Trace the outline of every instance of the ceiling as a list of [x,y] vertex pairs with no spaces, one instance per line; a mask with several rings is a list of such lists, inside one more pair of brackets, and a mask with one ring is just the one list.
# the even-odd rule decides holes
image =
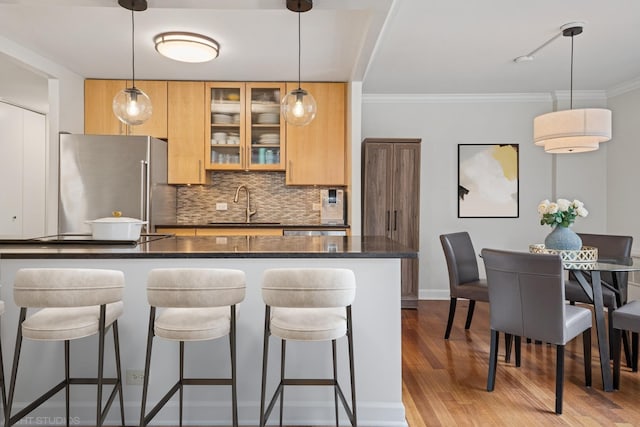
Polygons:
[[[586,23],[584,33],[575,39],[574,90],[607,90],[640,77],[640,0],[483,0],[315,0],[313,10],[302,14],[302,80],[335,81],[362,81],[365,94],[521,93],[569,90],[570,39],[560,37],[539,51],[533,61],[516,64],[512,59],[529,53],[560,32],[561,24],[578,21]],[[136,77],[142,79],[267,81],[297,79],[297,14],[285,9],[285,0],[149,0],[149,10],[135,13]],[[116,0],[0,0],[0,35],[87,78],[131,78],[131,12],[118,6]],[[217,40],[221,44],[220,56],[212,62],[201,64],[184,64],[166,59],[155,52],[152,39],[157,33],[180,30],[201,33]],[[0,57],[0,72],[6,58]]]

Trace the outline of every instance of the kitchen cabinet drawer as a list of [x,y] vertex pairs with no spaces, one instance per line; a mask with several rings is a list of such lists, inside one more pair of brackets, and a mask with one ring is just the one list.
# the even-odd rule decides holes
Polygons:
[[126,88],[131,86],[131,81],[123,80],[110,80],[88,79],[85,83],[84,101],[85,121],[85,134],[116,135],[148,135],[158,138],[168,138],[167,119],[167,81],[156,81],[136,80],[136,87],[146,93],[151,100],[153,111],[151,118],[143,124],[136,126],[129,126],[120,121],[115,115],[112,108],[113,99],[117,93]]
[[156,227],[156,233],[165,234],[174,234],[177,236],[196,236],[196,228],[184,228],[160,227]]
[[279,228],[196,228],[196,236],[283,236],[283,229]]

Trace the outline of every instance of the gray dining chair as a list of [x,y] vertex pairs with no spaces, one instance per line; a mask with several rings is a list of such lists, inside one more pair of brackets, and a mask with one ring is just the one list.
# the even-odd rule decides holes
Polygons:
[[[487,249],[482,249],[482,255],[487,275],[490,312],[491,342],[487,390],[493,392],[495,385],[499,336],[500,332],[518,337],[523,336],[556,345],[556,393],[555,412],[561,415],[564,375],[564,348],[567,343],[582,333],[583,339],[584,363],[586,387],[591,387],[591,312],[585,308],[565,304],[563,264],[559,255],[545,255]],[[516,343],[516,366],[520,365],[519,339]]]
[[469,300],[468,312],[464,329],[470,329],[476,301],[489,302],[486,280],[480,279],[477,261],[477,254],[474,249],[470,236],[466,231],[453,233],[440,235],[440,239],[448,268],[450,292],[450,303],[448,319],[444,338],[449,339],[455,314],[457,298],[465,298]]
[[640,330],[640,300],[635,300],[626,304],[614,311],[612,315],[613,331],[613,358],[614,362],[613,385],[614,389],[619,389],[620,376],[621,338],[623,331],[632,331],[632,340],[631,361],[630,365],[633,372],[638,372],[638,341]]
[[[615,310],[627,302],[628,272],[616,272],[615,280],[612,272],[601,272],[603,304],[607,308],[609,329],[610,353],[613,358],[613,326],[612,315]],[[597,247],[599,259],[617,259],[630,257],[633,240],[632,236],[578,233],[582,240],[583,246]],[[571,273],[569,279],[565,283],[565,297],[573,304],[577,302],[587,304],[592,304],[592,302]],[[630,362],[630,355],[626,333],[623,337],[627,362]]]

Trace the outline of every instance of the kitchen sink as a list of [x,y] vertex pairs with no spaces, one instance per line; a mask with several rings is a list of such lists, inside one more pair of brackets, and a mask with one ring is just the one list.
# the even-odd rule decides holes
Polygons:
[[281,223],[277,222],[249,222],[251,223],[243,222],[211,222],[207,223],[210,225],[223,226],[245,226],[249,227],[254,226],[281,225]]

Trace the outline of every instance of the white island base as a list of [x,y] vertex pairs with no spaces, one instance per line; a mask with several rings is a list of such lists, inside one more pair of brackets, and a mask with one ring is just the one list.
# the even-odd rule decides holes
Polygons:
[[[146,279],[149,269],[172,267],[231,268],[245,270],[247,281],[246,300],[240,304],[237,329],[238,391],[239,423],[244,426],[258,426],[259,415],[264,317],[264,306],[260,289],[264,269],[283,267],[331,267],[352,269],[356,276],[357,288],[353,311],[355,367],[358,425],[363,426],[407,426],[402,398],[400,281],[400,258],[312,258],[290,259],[266,258],[175,258],[43,259],[0,259],[0,280],[6,311],[2,318],[2,341],[6,378],[8,384],[15,343],[18,310],[12,300],[13,279],[18,268],[58,267],[118,269],[125,273],[125,309],[119,323],[123,375],[126,379],[124,390],[126,425],[139,424],[142,385],[134,384],[133,374],[143,371],[149,312],[146,296]],[[63,346],[60,342],[35,342],[24,339],[13,413],[64,377]],[[327,387],[290,387],[285,387],[284,424],[298,426],[335,425],[333,388]],[[184,425],[231,425],[230,387],[185,386]],[[229,376],[229,340],[223,338],[212,341],[185,344],[185,377]],[[287,376],[310,378],[316,376],[331,378],[331,342],[315,343],[290,342],[287,348]],[[153,350],[148,408],[152,407],[178,378],[179,345],[155,337]],[[71,342],[71,375],[76,377],[97,375],[97,336]],[[77,385],[71,388],[71,425],[95,425],[95,386]],[[33,413],[19,425],[64,425],[64,392],[60,392],[55,397]],[[271,337],[267,393],[271,397],[279,378],[280,339]],[[176,395],[156,417],[151,425],[178,426],[178,399]],[[350,394],[346,341],[343,337],[338,342],[339,379],[346,396]],[[105,375],[114,376],[113,341],[110,330],[106,339]],[[107,418],[106,425],[119,425],[119,405],[116,399]],[[278,404],[268,422],[272,425],[278,423]],[[340,425],[349,424],[340,404]],[[106,385],[104,395],[108,396],[111,387]]]

